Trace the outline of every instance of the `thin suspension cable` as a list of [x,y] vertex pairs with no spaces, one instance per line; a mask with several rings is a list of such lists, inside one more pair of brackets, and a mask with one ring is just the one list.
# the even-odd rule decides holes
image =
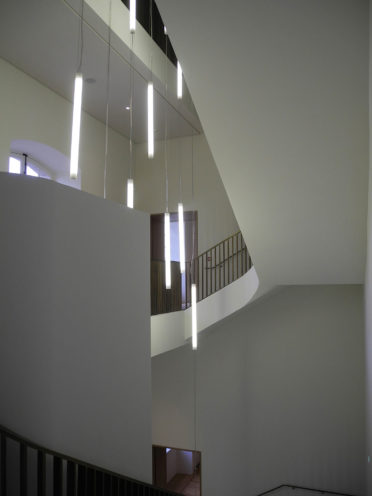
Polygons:
[[[165,102],[172,108],[172,110],[176,113],[189,125],[193,132],[200,133],[200,130],[186,117],[182,114],[177,106],[168,101]],[[82,20],[85,24],[103,43],[108,44],[107,40],[91,25],[84,19]],[[120,60],[129,65],[131,63],[117,50],[112,45],[111,50]],[[61,0],[65,5],[69,9],[77,15],[81,20],[81,14],[75,9],[65,0]],[[143,81],[148,82],[148,79],[139,71],[133,66],[133,70]],[[165,100],[164,95],[158,90],[154,87],[154,92],[156,92],[159,97]]]
[[110,84],[110,74],[111,52],[111,20],[112,0],[109,0],[109,14],[108,37],[108,44],[107,67],[106,92],[106,118],[105,141],[105,146],[104,169],[104,197],[106,200],[106,189],[107,171],[108,149],[108,132],[109,110],[109,106]]
[[153,0],[150,0],[150,34],[152,40],[153,38]]
[[[169,201],[168,194],[168,167],[167,148],[168,126],[168,112],[166,106],[165,113],[165,137],[164,141],[165,157],[165,192],[166,208],[166,212],[168,212],[168,199]],[[168,37],[166,34],[166,48],[165,71],[165,95],[167,99],[168,87],[168,82],[167,78],[168,72],[168,59],[167,55],[168,49]]]
[[131,33],[131,41],[130,64],[130,138],[129,142],[130,148],[130,165],[129,178],[132,179],[133,173],[133,88],[134,80],[133,82],[134,77],[132,60],[133,58],[134,33]]
[[194,200],[194,131],[192,134],[192,140],[191,138],[192,146],[192,159],[191,163],[192,167],[191,167],[192,185],[192,200]]
[[197,361],[197,353],[195,352],[192,354],[194,355],[193,364],[194,371],[193,375],[194,397],[194,449],[196,452],[197,448],[197,395],[196,391],[197,383],[196,377]]
[[79,61],[78,66],[77,73],[80,73],[82,68],[83,56],[84,39],[83,34],[84,13],[84,10],[85,0],[82,0],[81,5],[80,26],[80,32],[79,34],[80,38],[79,42],[80,46]]

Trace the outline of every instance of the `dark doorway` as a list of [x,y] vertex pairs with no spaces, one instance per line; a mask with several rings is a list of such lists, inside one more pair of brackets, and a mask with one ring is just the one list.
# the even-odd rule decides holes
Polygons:
[[184,275],[180,275],[179,255],[178,213],[170,213],[171,247],[171,267],[172,287],[169,291],[165,289],[165,267],[164,244],[164,214],[155,214],[151,215],[151,314],[153,315],[186,309],[190,304],[190,286],[191,282],[190,271],[192,257],[197,255],[198,251],[197,224],[197,211],[184,212],[185,234],[185,248],[186,270]]
[[153,446],[153,484],[158,487],[186,496],[201,496],[201,452],[156,446]]

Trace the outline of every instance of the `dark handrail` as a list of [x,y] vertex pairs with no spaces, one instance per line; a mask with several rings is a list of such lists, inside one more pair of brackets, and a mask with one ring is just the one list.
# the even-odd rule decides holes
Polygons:
[[[69,467],[71,472],[71,467],[73,474],[73,485],[76,489],[78,484],[80,484],[80,475],[83,483],[87,488],[88,479],[85,471],[84,476],[80,469],[93,471],[94,475],[94,482],[91,483],[96,487],[98,483],[99,477],[110,477],[112,482],[117,483],[117,494],[133,495],[142,494],[139,488],[146,488],[148,496],[177,496],[177,493],[172,492],[138,480],[117,473],[44,447],[0,425],[1,464],[0,477],[0,494],[5,496],[7,483],[6,477],[7,473],[6,466],[7,458],[6,439],[11,439],[19,444],[20,450],[20,469],[19,474],[20,488],[27,484],[27,449],[34,449],[37,453],[37,464],[36,471],[38,490],[38,494],[45,494],[45,459],[46,455],[53,457],[53,471],[58,471],[59,480],[62,484],[62,461],[66,461],[68,466],[66,479],[64,483],[68,489],[71,477],[69,481]],[[61,487],[57,485],[54,489],[53,494],[60,494]],[[120,481],[126,484],[125,490],[120,488]]]
[[192,261],[186,261],[186,271],[184,275],[180,274],[178,262],[172,262],[172,290],[165,290],[164,261],[151,260],[151,315],[188,309],[191,305],[191,284],[195,283],[197,287],[197,301],[199,302],[204,299],[222,289],[242,276],[252,267],[252,261],[247,249],[242,233],[239,231],[213,246],[199,255]]
[[327,490],[323,490],[311,488],[289,484],[282,484],[278,486],[269,490],[263,492],[257,495],[258,496],[263,496],[283,488],[287,487],[287,488],[304,490],[312,492],[315,492],[323,494],[330,494],[340,496],[356,496],[351,494],[347,493],[331,491]]

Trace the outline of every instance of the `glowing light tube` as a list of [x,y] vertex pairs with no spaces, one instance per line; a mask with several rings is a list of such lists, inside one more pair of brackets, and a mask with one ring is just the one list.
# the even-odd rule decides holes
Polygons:
[[182,98],[183,94],[182,74],[182,70],[181,66],[179,62],[177,62],[177,98],[180,99]]
[[165,279],[166,289],[171,289],[171,265],[170,254],[171,256],[170,249],[170,215],[167,211],[164,216],[164,238],[165,260]]
[[75,77],[74,97],[73,108],[72,133],[71,143],[70,166],[70,176],[72,179],[76,179],[78,174],[79,150],[80,133],[81,115],[82,98],[83,82],[82,73],[77,73]]
[[154,100],[153,83],[149,81],[148,86],[148,157],[153,159],[154,155]]
[[191,297],[192,319],[192,349],[195,350],[197,349],[197,311],[196,304],[197,306],[196,297],[196,285],[192,283],[191,292]]
[[127,207],[132,208],[133,208],[134,192],[134,190],[133,179],[128,179],[127,184]]
[[135,32],[136,28],[136,0],[130,0],[130,32],[133,33]]
[[185,271],[185,238],[184,221],[184,217],[183,204],[179,202],[178,207],[178,214],[179,234],[179,238],[180,260],[180,271],[182,275]]

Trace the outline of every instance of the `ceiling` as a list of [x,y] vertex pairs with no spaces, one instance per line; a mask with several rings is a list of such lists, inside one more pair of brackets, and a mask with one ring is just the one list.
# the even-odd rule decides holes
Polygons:
[[367,213],[368,165],[368,3],[364,0],[232,0],[228,2],[212,0],[156,0],[182,66],[207,139],[239,225],[251,254],[262,288],[285,284],[329,284],[360,283],[364,282]]
[[[70,101],[73,95],[74,74],[78,65],[78,47],[80,22],[76,2],[72,0],[68,3],[62,0],[1,0],[0,5],[0,56]],[[82,71],[85,79],[94,79],[93,83],[85,82],[83,96],[83,107],[85,111],[102,122],[106,122],[108,43],[97,33],[96,26],[101,21],[86,3],[83,32],[84,46]],[[130,98],[130,66],[122,53],[129,53],[128,48],[116,35],[112,34],[112,44],[115,48],[111,50],[109,80],[109,125],[119,133],[129,137],[130,132],[128,107]],[[165,99],[158,82],[154,99],[155,131],[155,139],[164,139],[165,119],[166,114],[168,121],[168,137],[189,136],[202,130],[195,111],[191,110],[181,103],[175,103],[171,98]],[[147,138],[147,110],[146,106],[147,84],[146,74],[139,63],[134,61],[136,68],[133,73],[134,82],[133,103],[133,138],[136,143],[146,142]]]

